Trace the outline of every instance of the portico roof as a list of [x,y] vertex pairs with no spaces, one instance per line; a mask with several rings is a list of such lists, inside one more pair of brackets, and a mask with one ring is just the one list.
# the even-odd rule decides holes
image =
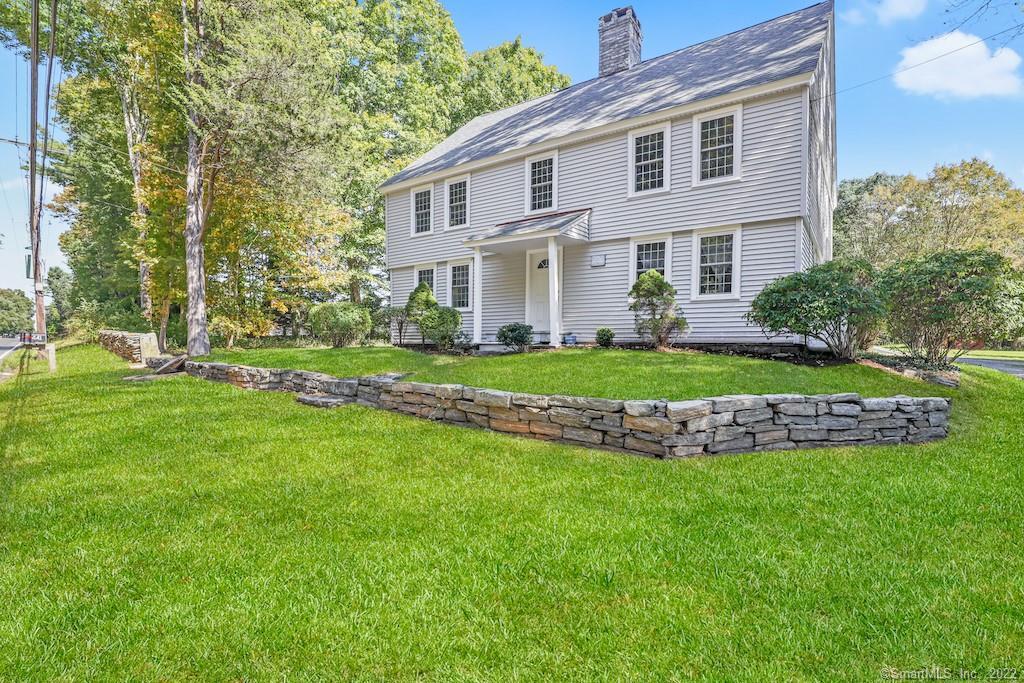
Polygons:
[[471,246],[490,244],[497,242],[508,242],[539,237],[552,236],[584,241],[589,240],[589,228],[590,208],[550,213],[498,224],[488,231],[471,236],[464,240],[465,244]]

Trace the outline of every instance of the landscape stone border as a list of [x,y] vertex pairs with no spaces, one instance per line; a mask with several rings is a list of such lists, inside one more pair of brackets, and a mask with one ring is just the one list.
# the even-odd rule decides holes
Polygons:
[[[254,390],[298,392],[303,403],[325,407],[353,403],[400,412],[432,420],[655,457],[670,458],[757,451],[857,445],[917,443],[944,438],[947,434],[951,401],[941,397],[908,397],[864,398],[855,393],[808,395],[797,394],[733,395],[681,401],[653,400],[628,400],[520,393],[459,385],[406,381],[400,374],[342,378],[311,371],[262,368],[222,363],[187,361],[183,371],[192,376]],[[167,358],[148,359],[149,367],[159,367]]]

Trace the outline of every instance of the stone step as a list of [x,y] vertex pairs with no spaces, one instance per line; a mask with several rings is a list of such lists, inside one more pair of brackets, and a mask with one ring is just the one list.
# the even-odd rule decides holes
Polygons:
[[355,397],[319,394],[299,394],[296,400],[301,403],[307,405],[320,408],[334,408],[350,404],[355,401]]

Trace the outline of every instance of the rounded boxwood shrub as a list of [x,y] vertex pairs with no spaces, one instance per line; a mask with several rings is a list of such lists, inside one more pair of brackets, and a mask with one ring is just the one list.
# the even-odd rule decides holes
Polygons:
[[420,317],[419,325],[425,339],[432,341],[439,350],[449,351],[453,348],[461,331],[462,315],[458,310],[445,306],[436,306],[429,309]]
[[336,347],[342,347],[356,342],[364,338],[369,332],[372,325],[371,316],[366,309],[351,302],[322,303],[311,308],[309,315],[309,323],[314,335]]
[[601,347],[608,348],[612,346],[614,340],[615,334],[611,328],[605,327],[601,327],[596,330],[596,341]]
[[516,352],[521,352],[528,351],[533,341],[533,329],[531,325],[520,323],[511,323],[503,326],[498,330],[496,338],[499,343],[511,348]]
[[768,284],[755,298],[746,317],[752,322],[759,325],[768,337],[786,334],[804,336],[820,340],[838,358],[853,359],[860,350],[869,346],[877,334],[884,309],[875,285],[876,271],[868,262],[861,260],[834,260],[778,279]]

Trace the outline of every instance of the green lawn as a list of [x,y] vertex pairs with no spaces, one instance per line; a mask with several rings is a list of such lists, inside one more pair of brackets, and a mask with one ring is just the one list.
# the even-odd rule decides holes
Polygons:
[[803,367],[773,361],[690,352],[668,353],[591,349],[564,349],[559,351],[482,357],[456,357],[424,354],[388,347],[335,349],[282,349],[215,351],[213,360],[259,366],[322,371],[339,377],[388,372],[409,372],[419,381],[454,383],[524,392],[553,393],[612,398],[658,398],[681,399],[735,393],[765,393],[784,392],[815,393],[857,391],[867,396],[883,396],[901,393],[912,395],[949,395],[934,386],[854,364],[821,368]]
[[[356,406],[327,411],[300,406],[289,394],[250,392],[186,377],[146,383],[122,383],[127,365],[93,346],[61,351],[56,377],[39,367],[0,387],[0,680],[453,680],[660,680],[696,677],[711,680],[879,680],[882,668],[1020,666],[1024,645],[1024,381],[980,368],[968,368],[954,404],[952,437],[928,445],[769,453],[665,462],[474,431]],[[774,373],[777,389],[857,389],[871,393],[919,389],[914,383],[853,369],[813,370],[718,357],[721,372],[712,379],[691,379],[683,368],[657,389],[760,391]],[[643,355],[582,355],[566,386],[595,394],[643,391],[622,364]],[[553,382],[555,378],[515,379],[500,359],[486,359],[507,382]],[[392,363],[383,356],[358,363]]]

